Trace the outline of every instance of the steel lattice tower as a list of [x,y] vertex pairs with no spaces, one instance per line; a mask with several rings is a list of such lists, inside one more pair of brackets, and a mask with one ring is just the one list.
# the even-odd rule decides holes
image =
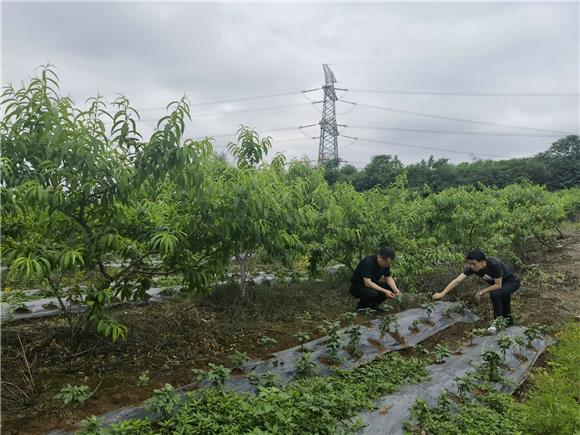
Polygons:
[[331,160],[338,159],[338,145],[337,138],[339,134],[337,127],[335,105],[337,98],[334,85],[336,81],[333,73],[326,63],[323,67],[325,83],[322,88],[324,92],[323,111],[323,115],[320,124],[321,128],[320,133],[318,164],[322,164],[326,161]]

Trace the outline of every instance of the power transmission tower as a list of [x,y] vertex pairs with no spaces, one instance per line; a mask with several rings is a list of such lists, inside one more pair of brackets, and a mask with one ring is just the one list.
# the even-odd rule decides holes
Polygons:
[[338,145],[337,138],[339,134],[336,119],[335,103],[337,99],[334,83],[337,83],[333,73],[326,63],[323,67],[325,83],[322,88],[324,92],[323,111],[323,115],[319,124],[321,125],[320,137],[318,163],[319,165],[329,160],[338,160]]

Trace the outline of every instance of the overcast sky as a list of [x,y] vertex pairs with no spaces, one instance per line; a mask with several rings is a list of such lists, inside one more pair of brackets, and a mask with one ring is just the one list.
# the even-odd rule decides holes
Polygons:
[[[322,86],[322,64],[328,62],[336,77],[340,98],[357,104],[337,102],[337,123],[346,125],[339,140],[339,156],[360,168],[376,154],[395,154],[407,164],[433,155],[456,162],[494,156],[506,158],[531,155],[546,149],[560,136],[579,132],[579,3],[364,3],[268,3],[49,3],[2,3],[2,85],[27,81],[37,66],[49,62],[57,66],[62,92],[80,103],[99,92],[112,101],[118,92],[128,96],[141,115],[140,130],[149,136],[165,105],[186,93],[192,105],[192,119],[186,132],[188,137],[217,136],[213,146],[221,151],[233,137],[219,136],[234,133],[240,124],[248,125],[273,138],[273,152],[283,151],[289,158],[306,156],[317,159],[318,145],[319,127],[300,129],[296,127],[320,122],[322,105],[310,103],[323,99],[321,90],[301,95],[300,91]],[[291,95],[211,104],[200,103],[295,92]],[[416,114],[423,114],[481,122],[461,122]],[[544,96],[504,95],[506,94],[567,94]],[[428,93],[458,93],[463,95],[432,95]],[[525,127],[532,129],[513,128],[485,123]],[[343,136],[359,137],[357,142]]]

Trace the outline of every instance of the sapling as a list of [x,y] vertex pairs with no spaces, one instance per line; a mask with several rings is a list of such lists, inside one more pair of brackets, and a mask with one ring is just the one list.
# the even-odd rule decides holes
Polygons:
[[491,349],[486,349],[481,353],[482,362],[480,366],[486,376],[485,379],[492,381],[501,381],[502,379],[499,372],[500,365],[502,360],[500,354],[495,351]]
[[501,353],[502,351],[503,360],[506,361],[506,353],[513,344],[514,343],[511,337],[503,335],[504,336],[500,336],[497,340],[498,348],[499,346]]
[[194,368],[190,371],[192,372],[194,382],[201,382],[207,378],[207,374],[204,370],[196,368]]
[[310,376],[314,374],[314,369],[315,365],[312,359],[312,353],[304,353],[297,359],[296,363],[297,371],[299,376],[304,377]]
[[353,353],[357,353],[360,340],[362,334],[360,330],[362,328],[357,324],[353,324],[346,329],[346,333],[348,337],[348,341],[347,348],[349,350]]
[[265,347],[269,347],[274,345],[277,344],[277,340],[274,338],[267,336],[263,336],[258,340],[258,344],[259,344]]
[[410,416],[417,421],[420,431],[423,431],[423,428],[426,426],[430,412],[430,410],[426,401],[421,399],[417,399],[413,406],[411,407],[410,412]]
[[105,428],[101,427],[103,423],[100,418],[94,415],[91,415],[81,421],[81,427],[83,428],[82,435],[104,435],[108,432]]
[[304,351],[305,350],[304,345],[306,343],[309,341],[310,341],[311,337],[307,334],[303,332],[300,332],[294,335],[295,339],[296,338],[300,345],[300,351]]
[[270,371],[268,371],[268,372],[261,376],[259,382],[260,386],[265,387],[275,387],[281,385],[281,382],[280,377],[277,373]]
[[347,312],[342,314],[341,319],[348,322],[352,322],[356,319],[357,315],[357,313],[355,312]]
[[165,384],[165,386],[161,389],[154,390],[152,397],[146,402],[147,410],[151,412],[162,420],[166,420],[173,416],[181,405],[181,398],[177,391],[169,384]]
[[473,339],[477,336],[482,336],[486,335],[487,332],[486,329],[481,328],[477,328],[472,330],[468,333],[468,337],[470,340],[470,346],[473,346]]
[[[364,316],[368,318],[373,317],[374,313],[374,311],[370,308],[361,308],[363,309],[359,309],[359,310]],[[390,308],[390,306],[385,306],[385,308],[388,307]]]
[[524,334],[517,335],[514,339],[515,344],[518,346],[518,350],[521,352],[527,345],[527,343],[526,338]]
[[207,371],[206,379],[211,382],[213,386],[220,388],[224,386],[229,378],[231,371],[230,369],[224,367],[224,366],[211,363],[208,364],[210,370]]
[[509,320],[506,317],[500,316],[493,320],[493,322],[492,325],[495,326],[498,331],[503,329],[507,328],[509,324]]
[[150,380],[150,378],[148,374],[150,372],[146,371],[142,373],[141,374],[138,378],[137,383],[138,386],[145,386],[149,384]]
[[455,379],[457,386],[458,392],[461,397],[465,397],[469,393],[473,391],[477,386],[476,376],[474,372],[469,372],[464,375]]
[[531,323],[523,333],[524,336],[527,341],[527,347],[532,349],[533,345],[533,340],[537,338],[539,336],[540,332],[536,325]]
[[451,356],[451,351],[447,345],[439,343],[434,347],[435,353],[435,362],[439,364],[443,363],[447,357]]
[[242,352],[236,351],[234,353],[229,356],[229,358],[232,363],[234,369],[242,370],[243,364],[247,361],[248,357],[246,352]]
[[429,318],[433,312],[435,307],[434,303],[430,302],[422,305],[420,306],[427,311],[427,318]]
[[415,333],[417,333],[421,330],[419,328],[420,320],[416,319],[417,320],[414,320],[409,328],[409,330]]
[[59,393],[53,397],[63,404],[63,407],[71,404],[75,406],[79,405],[85,402],[91,394],[91,390],[89,386],[85,385],[72,385],[68,384],[61,389]]
[[340,340],[339,333],[340,323],[337,321],[324,321],[324,325],[322,327],[323,331],[327,334],[329,338],[327,342],[327,348],[326,355],[329,360],[333,362],[338,362],[338,352],[340,348]]

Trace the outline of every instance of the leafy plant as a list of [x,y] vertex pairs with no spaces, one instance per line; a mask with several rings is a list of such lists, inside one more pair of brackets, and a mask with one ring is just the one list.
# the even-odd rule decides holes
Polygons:
[[456,383],[459,394],[463,397],[472,392],[477,386],[477,375],[473,372],[467,372],[464,376],[455,378]]
[[446,344],[438,343],[434,348],[435,353],[434,354],[434,358],[435,362],[439,364],[444,362],[446,358],[447,358],[451,355],[451,351],[447,345]]
[[541,332],[538,324],[531,324],[527,326],[528,327],[524,330],[523,334],[527,341],[527,347],[531,348],[533,344],[533,340],[534,340],[540,336]]
[[501,355],[495,351],[491,349],[485,349],[481,355],[482,363],[481,361],[480,368],[483,373],[483,379],[498,382],[502,380],[500,373],[500,367],[502,359]]
[[206,376],[206,379],[211,382],[213,386],[220,387],[220,388],[224,386],[228,380],[231,372],[231,370],[221,365],[214,364],[210,362],[208,365],[209,369]]
[[279,342],[274,338],[267,336],[263,336],[258,340],[258,344],[259,344],[265,347],[269,347],[273,346]]
[[413,321],[409,328],[409,330],[415,333],[418,333],[420,330],[419,326],[420,324],[420,320],[417,319]]
[[311,338],[307,333],[301,332],[299,332],[293,336],[296,338],[300,345],[300,350],[303,351],[305,350],[304,345],[306,343],[311,340]]
[[430,302],[422,305],[421,304],[421,308],[425,309],[427,313],[427,318],[431,318],[430,317],[433,312],[435,307],[434,303]]
[[229,356],[229,358],[232,363],[234,369],[239,369],[241,370],[244,364],[248,359],[247,353],[243,352],[235,351],[234,353]]
[[276,372],[268,371],[267,373],[260,375],[254,372],[251,373],[247,376],[249,381],[252,385],[266,388],[271,387],[276,387],[280,385],[281,381],[280,377]]
[[306,377],[314,375],[314,371],[315,365],[312,359],[312,353],[304,353],[296,360],[296,365],[299,376]]
[[149,384],[150,382],[150,378],[148,374],[148,371],[146,371],[142,373],[141,374],[138,378],[137,383],[138,386],[145,386]]
[[177,391],[169,384],[165,384],[163,388],[154,390],[152,397],[147,402],[147,409],[160,419],[163,420],[170,418],[177,412],[182,403],[181,398]]
[[61,389],[59,393],[53,397],[63,404],[63,408],[65,406],[71,405],[77,406],[85,402],[89,398],[92,393],[90,387],[86,385],[72,385],[68,384]]
[[503,360],[506,361],[506,353],[514,343],[513,339],[511,337],[503,335],[504,336],[500,336],[497,340],[498,347],[499,347],[502,354]]
[[347,312],[342,314],[341,319],[347,322],[352,322],[356,319],[357,315],[357,313],[355,312]]
[[470,330],[467,335],[470,341],[469,345],[472,346],[474,345],[473,340],[476,336],[482,336],[486,335],[487,332],[486,329],[480,328],[477,328]]
[[424,427],[428,424],[429,414],[429,408],[426,401],[422,399],[417,399],[413,405],[410,410],[410,414],[411,418],[416,420],[419,426],[419,429],[422,431]]
[[492,323],[492,325],[495,326],[498,331],[504,329],[509,325],[509,321],[506,317],[500,316],[499,315]]
[[361,327],[357,324],[353,324],[346,329],[346,333],[348,337],[347,349],[354,353],[359,352],[359,346],[361,335]]

